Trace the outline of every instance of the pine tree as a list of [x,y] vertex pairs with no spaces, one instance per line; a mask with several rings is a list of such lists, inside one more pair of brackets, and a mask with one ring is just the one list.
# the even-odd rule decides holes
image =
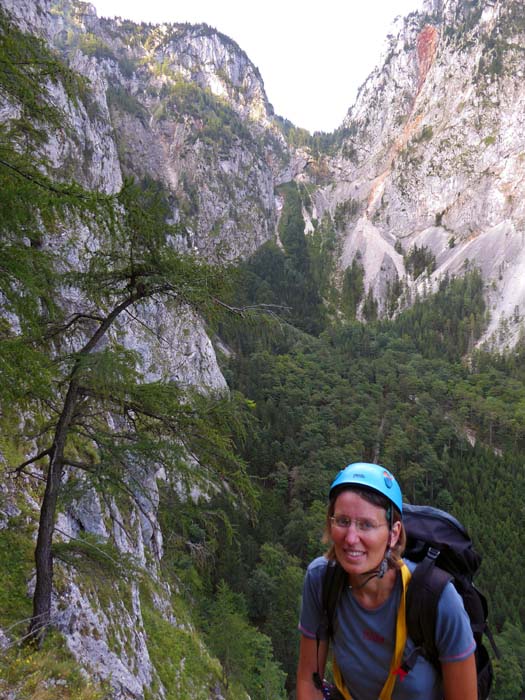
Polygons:
[[[38,40],[17,30],[2,12],[2,37],[0,41],[0,88],[13,108],[13,117],[0,130],[0,202],[3,207],[0,250],[2,260],[0,294],[5,318],[0,328],[1,398],[3,406],[33,416],[31,429],[21,420],[20,441],[35,452],[16,467],[15,473],[25,472],[31,464],[41,465],[45,480],[35,553],[36,583],[28,637],[41,641],[49,624],[53,578],[55,521],[66,469],[80,470],[89,484],[105,489],[115,482],[131,496],[138,494],[130,485],[133,470],[159,464],[182,479],[199,483],[202,490],[227,488],[241,502],[254,496],[242,462],[236,455],[232,436],[243,437],[242,405],[229,395],[203,395],[182,390],[170,381],[147,381],[139,371],[139,357],[121,344],[126,320],[147,325],[146,304],[158,304],[171,313],[189,308],[208,318],[227,307],[227,272],[177,251],[173,242],[181,230],[167,223],[161,188],[128,183],[116,197],[86,191],[75,183],[64,184],[51,177],[42,149],[50,129],[59,129],[67,138],[67,118],[53,103],[50,87],[54,82],[63,86],[71,100],[80,99],[87,86]],[[53,245],[58,230],[69,233],[71,245]],[[81,238],[80,223],[89,231],[89,241]]]

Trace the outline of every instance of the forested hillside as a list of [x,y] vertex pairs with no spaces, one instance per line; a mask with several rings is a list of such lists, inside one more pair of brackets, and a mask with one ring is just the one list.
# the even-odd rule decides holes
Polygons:
[[[88,177],[95,154],[81,138],[94,125],[111,131],[89,83],[42,40],[19,29],[0,12],[0,208],[0,697],[10,700],[286,700],[294,697],[301,587],[306,564],[320,552],[328,487],[337,471],[353,460],[376,460],[394,470],[408,501],[445,507],[465,524],[484,558],[478,583],[490,601],[490,621],[501,651],[492,700],[525,698],[524,507],[525,477],[525,341],[503,356],[478,343],[491,320],[485,280],[474,263],[464,264],[460,275],[443,276],[431,294],[432,259],[422,247],[406,253],[406,264],[420,280],[418,295],[394,285],[386,293],[387,314],[378,314],[378,302],[365,286],[365,270],[359,256],[343,271],[337,267],[338,229],[357,212],[351,199],[308,229],[314,210],[307,185],[289,179],[274,192],[282,205],[275,237],[268,239],[275,212],[265,200],[247,204],[246,217],[269,213],[243,260],[218,267],[206,259],[208,229],[200,231],[202,246],[190,246],[200,207],[205,208],[197,180],[180,195],[179,220],[173,217],[175,198],[164,182],[142,172],[133,177],[130,153],[122,152],[125,180],[107,178],[116,187],[96,188]],[[216,157],[240,138],[240,120],[202,89],[199,110],[215,112],[191,145],[204,143]],[[321,158],[340,146],[340,135],[310,138],[284,123],[283,133]],[[191,111],[194,89],[179,85],[166,104],[170,109]],[[201,384],[181,368],[189,356],[200,369]],[[261,192],[273,195],[273,182],[261,164]],[[68,145],[85,156],[56,166]],[[119,94],[121,114],[113,117],[122,128],[122,113],[138,107]],[[91,37],[84,37],[91,60],[104,48]],[[284,144],[276,137],[271,148],[285,161]],[[229,118],[237,125],[235,133],[225,128]]]
[[[506,358],[474,347],[488,319],[480,273],[474,269],[461,278],[442,280],[438,294],[415,300],[413,307],[388,322],[324,321],[318,334],[304,332],[314,320],[317,301],[296,293],[294,304],[263,325],[227,327],[222,332],[236,352],[225,370],[231,385],[253,402],[257,421],[243,454],[261,492],[258,520],[251,530],[241,526],[236,557],[221,557],[215,574],[244,596],[252,621],[269,634],[292,687],[296,652],[291,652],[289,625],[297,615],[300,594],[299,573],[324,547],[320,544],[328,486],[340,467],[360,459],[379,461],[396,471],[408,502],[433,504],[454,514],[466,525],[484,559],[478,583],[490,600],[490,621],[503,654],[495,663],[498,675],[492,697],[499,700],[524,697],[524,615],[521,553],[523,498],[525,491],[524,348],[521,344]],[[315,241],[304,239],[295,246],[304,252],[300,258],[268,246],[244,267],[242,290],[246,301],[265,300],[286,305],[290,300],[280,288],[278,269],[289,269],[288,277],[307,290],[310,277],[303,270],[315,270],[319,253]],[[272,573],[270,558],[281,563]],[[279,597],[288,588],[288,598]]]

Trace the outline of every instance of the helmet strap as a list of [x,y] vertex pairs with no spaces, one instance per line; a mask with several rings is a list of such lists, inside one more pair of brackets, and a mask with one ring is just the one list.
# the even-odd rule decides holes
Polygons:
[[369,576],[358,586],[352,588],[358,590],[362,588],[370,582],[373,578],[377,578],[382,579],[385,575],[389,567],[389,562],[390,546],[387,546],[384,556],[378,568],[367,572],[363,576],[367,575]]

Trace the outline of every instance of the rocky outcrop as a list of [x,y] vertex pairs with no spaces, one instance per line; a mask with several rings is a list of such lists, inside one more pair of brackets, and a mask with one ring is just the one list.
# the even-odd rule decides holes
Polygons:
[[[371,289],[384,313],[386,308],[385,290],[396,277],[403,281],[405,290],[421,290],[424,276],[432,288],[444,274],[461,275],[466,266],[478,266],[485,279],[491,319],[485,340],[500,346],[512,346],[518,337],[525,308],[525,287],[522,283],[523,258],[524,134],[522,123],[525,94],[521,78],[524,70],[525,12],[521,2],[492,0],[476,3],[447,0],[426,2],[422,12],[408,15],[396,36],[392,34],[383,63],[370,75],[344,122],[345,137],[339,153],[331,163],[333,181],[316,194],[317,209],[332,213],[351,199],[355,204],[346,218],[341,244],[340,267],[347,268],[358,253],[365,269],[365,286]],[[435,259],[435,270],[416,280],[407,272],[403,257],[415,246],[426,248]]]
[[[102,162],[108,171],[118,169],[126,176],[160,182],[165,187],[174,222],[183,222],[187,232],[181,244],[212,260],[229,261],[247,256],[274,235],[276,220],[274,189],[276,179],[289,161],[284,138],[275,124],[260,75],[243,51],[231,40],[205,25],[137,25],[121,20],[99,20],[90,5],[61,3],[59,11],[51,5],[48,24],[41,30],[68,59],[72,67],[90,80],[92,123],[101,143],[89,142],[91,124],[78,124],[85,156],[77,158],[84,172],[75,173],[80,181],[89,186],[114,191],[122,183],[115,177],[111,182],[101,181]],[[102,138],[107,131],[111,133],[113,150]],[[109,154],[119,154],[113,159],[114,167],[109,164]]]

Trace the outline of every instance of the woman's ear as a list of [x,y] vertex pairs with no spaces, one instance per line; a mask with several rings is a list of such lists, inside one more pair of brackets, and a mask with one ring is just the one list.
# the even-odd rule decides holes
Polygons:
[[390,532],[389,543],[390,548],[394,547],[397,543],[400,535],[401,529],[401,523],[398,519],[398,521],[394,522],[392,528]]

